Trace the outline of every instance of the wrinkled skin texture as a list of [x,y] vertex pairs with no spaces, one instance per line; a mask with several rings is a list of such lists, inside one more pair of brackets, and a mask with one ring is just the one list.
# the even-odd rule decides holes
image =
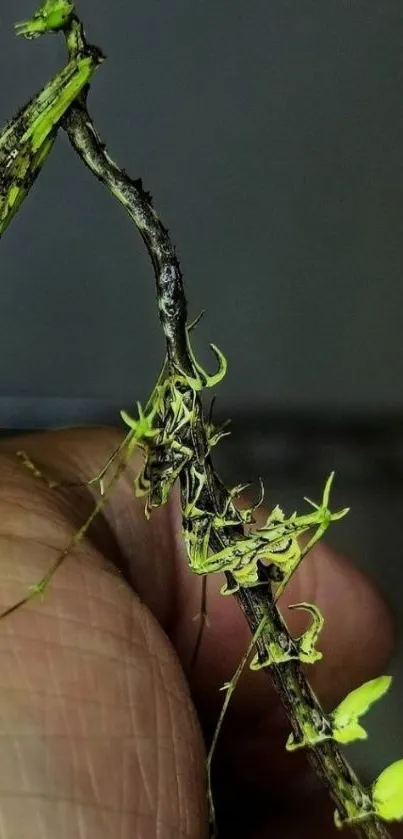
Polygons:
[[[199,839],[207,837],[202,730],[210,734],[223,697],[217,689],[231,677],[249,640],[249,631],[234,599],[219,595],[220,575],[209,584],[209,624],[194,673],[188,671],[198,626],[192,619],[199,611],[200,581],[188,571],[182,545],[177,494],[147,522],[139,502],[133,500],[132,482],[140,463],[135,457],[102,517],[97,520],[84,544],[61,567],[42,602],[35,600],[0,623],[0,834],[3,839]],[[307,771],[304,755],[287,755],[283,747],[290,729],[265,673],[245,672],[229,710],[216,758],[214,777],[222,837],[297,839],[341,836],[332,826],[332,806]],[[34,461],[58,479],[85,480],[97,473],[121,438],[115,429],[74,429],[49,432],[6,441],[0,446],[0,601],[3,608],[20,597],[39,579],[92,508],[91,489],[52,490],[32,476],[15,457],[16,448],[25,448]],[[385,671],[395,636],[389,612],[377,590],[352,564],[323,545],[312,552],[289,585],[281,605],[305,600],[317,603],[327,619],[320,643],[325,659],[309,669],[311,683],[327,708],[332,709],[353,687]],[[304,626],[300,613],[288,613],[289,626],[298,633]],[[286,808],[280,804],[285,788],[288,792]]]

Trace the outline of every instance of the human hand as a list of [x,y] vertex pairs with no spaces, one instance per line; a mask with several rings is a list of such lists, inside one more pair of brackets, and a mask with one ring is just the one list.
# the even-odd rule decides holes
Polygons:
[[[232,676],[251,637],[235,600],[219,595],[220,579],[209,581],[209,627],[205,632],[195,671],[188,671],[198,628],[193,619],[200,607],[200,579],[189,572],[182,544],[177,495],[145,521],[141,504],[133,499],[132,482],[140,463],[135,457],[102,514],[95,522],[86,541],[60,568],[41,602],[38,597],[0,623],[0,717],[2,733],[0,756],[0,838],[10,839],[205,839],[207,831],[203,732],[212,732],[223,698],[218,688]],[[332,824],[333,807],[324,791],[306,785],[306,778],[313,778],[303,755],[284,752],[289,726],[266,675],[245,670],[228,712],[213,765],[222,837],[298,839],[340,836]],[[113,429],[74,429],[42,433],[3,442],[0,449],[0,547],[1,605],[3,609],[25,594],[29,586],[39,580],[90,512],[94,500],[90,489],[52,490],[31,475],[14,455],[17,448],[24,448],[38,465],[61,480],[87,480],[97,473],[122,437]],[[326,708],[332,709],[352,688],[383,671],[393,647],[393,627],[387,608],[373,585],[347,560],[320,544],[301,566],[285,592],[281,606],[306,600],[317,603],[326,618],[320,642],[324,660],[309,668],[310,682]],[[286,615],[291,631],[299,632],[301,616],[295,610]]]

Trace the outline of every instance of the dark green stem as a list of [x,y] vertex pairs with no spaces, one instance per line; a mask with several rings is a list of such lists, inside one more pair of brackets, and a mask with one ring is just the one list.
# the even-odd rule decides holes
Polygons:
[[[340,813],[346,816],[346,803],[371,812],[371,799],[335,742],[328,740],[307,750],[308,759],[326,786]],[[271,676],[291,725],[294,736],[298,737],[300,733],[298,724],[295,718],[295,708],[300,707],[312,719],[317,719],[319,727],[326,724],[326,717],[317,698],[313,692],[297,661],[289,661],[283,664],[271,664],[270,669]],[[280,633],[285,633],[289,636],[288,630],[274,602],[270,589],[242,588],[235,595],[252,631],[256,630],[263,617],[269,617],[270,634],[279,637]],[[356,835],[368,839],[387,839],[390,835],[382,822],[372,816],[355,828]],[[259,657],[262,661],[267,657],[265,634],[263,633],[256,646]]]
[[[191,375],[195,374],[188,348],[187,331],[187,305],[180,266],[174,247],[170,239],[168,231],[153,208],[150,195],[143,189],[141,179],[133,180],[121,171],[105,150],[105,146],[101,140],[87,111],[85,95],[70,108],[63,124],[74,148],[81,158],[101,182],[105,184],[126,208],[144,241],[152,263],[156,280],[159,314],[166,341],[169,361],[179,366],[182,371]],[[66,33],[66,37],[70,56],[73,57],[85,50],[87,46],[82,25],[78,18],[74,17]]]
[[[80,100],[72,105],[64,119],[63,125],[75,150],[86,165],[123,205],[134,222],[146,245],[154,269],[160,318],[167,343],[168,361],[190,375],[194,375],[193,362],[189,350],[186,326],[187,318],[187,306],[179,263],[167,229],[162,223],[152,205],[151,197],[143,188],[140,180],[132,180],[109,156],[87,110],[86,97],[82,96]],[[369,813],[367,820],[354,827],[356,834],[367,839],[387,839],[389,834],[381,822],[371,815],[371,799],[334,742],[328,740],[308,750],[308,757],[327,787],[341,815],[347,816],[346,803]],[[300,727],[295,715],[295,708],[299,708],[319,725],[326,727],[328,722],[318,700],[311,689],[297,661],[288,662],[267,668],[279,694],[296,738],[301,736]],[[284,632],[290,638],[287,628],[273,600],[271,589],[269,585],[240,589],[234,594],[254,635],[265,616],[268,620],[267,628],[256,644],[259,657],[264,661],[268,634]],[[196,417],[195,424],[197,443],[206,478],[205,488],[200,498],[200,507],[207,503],[209,509],[220,511],[229,493],[216,475],[209,456],[200,398],[189,387],[189,397],[195,405]],[[233,525],[218,533],[212,530],[209,547],[214,553],[244,536],[243,524],[240,517]],[[82,24],[74,17],[66,35],[70,54],[75,54],[86,47]],[[228,586],[234,589],[234,580],[231,574],[226,573]]]

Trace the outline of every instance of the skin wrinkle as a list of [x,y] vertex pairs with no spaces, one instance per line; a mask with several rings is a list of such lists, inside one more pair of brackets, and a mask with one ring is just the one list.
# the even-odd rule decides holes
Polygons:
[[[116,803],[114,827],[129,838],[128,822],[121,830],[123,818],[120,814],[121,799],[111,787],[106,773],[103,781],[99,766],[120,766],[119,752],[137,755],[137,768],[143,770],[143,750],[155,735],[155,726],[139,739],[126,736],[119,748],[119,738],[107,736],[109,757],[99,760],[99,736],[83,735],[84,719],[80,723],[79,738],[68,725],[61,742],[54,734],[44,738],[40,735],[44,712],[34,713],[48,685],[63,708],[63,689],[67,682],[63,677],[66,672],[72,674],[77,703],[83,690],[88,691],[102,704],[105,687],[116,681],[116,667],[121,670],[119,693],[114,692],[114,701],[122,713],[122,700],[126,708],[127,724],[134,732],[137,726],[142,731],[153,706],[164,707],[162,740],[153,745],[159,759],[159,775],[156,779],[152,769],[147,781],[150,819],[140,835],[148,838],[159,833],[159,824],[164,825],[163,831],[167,835],[167,825],[172,834],[195,838],[204,835],[198,829],[200,808],[196,796],[191,831],[188,830],[188,818],[183,832],[181,824],[172,824],[178,817],[174,803],[178,775],[183,785],[183,797],[189,799],[189,769],[199,775],[198,787],[201,791],[203,768],[200,735],[198,744],[199,762],[194,765],[195,724],[189,725],[189,696],[175,658],[159,628],[145,607],[129,591],[121,578],[109,573],[99,587],[99,563],[107,564],[88,543],[84,552],[80,550],[58,572],[42,604],[36,600],[10,618],[8,626],[0,627],[0,634],[4,655],[7,644],[12,644],[14,651],[14,679],[20,679],[19,690],[30,691],[29,704],[22,703],[20,709],[22,731],[24,715],[28,715],[38,733],[30,735],[37,751],[37,768],[30,766],[30,773],[41,782],[37,792],[49,797],[47,777],[60,778],[54,790],[58,799],[66,798],[62,790],[70,787],[69,778],[76,781],[76,790],[72,797],[77,800],[78,829],[86,839],[92,834],[82,805],[98,806],[100,820],[93,838],[110,837],[111,818],[104,819],[106,791]],[[24,515],[30,502],[25,493],[38,493],[41,500],[43,488],[29,475],[22,485],[8,493],[8,516],[17,530],[27,524]],[[42,545],[35,546],[41,568],[32,567],[31,557],[20,564],[15,589],[24,589],[40,575],[54,557],[55,550]],[[53,506],[46,492],[43,507],[44,529],[49,531],[49,541],[53,543],[55,530],[62,532],[65,516],[70,516],[70,505],[63,500]],[[172,725],[179,726],[184,737],[180,751],[166,750],[166,740],[172,741]],[[144,826],[144,815],[133,810],[128,789],[126,804],[126,817],[132,812],[131,829],[140,821]],[[18,734],[18,715],[16,715],[12,734],[24,754],[26,735]],[[20,531],[18,543],[13,545],[14,560],[25,555],[23,535]],[[155,674],[150,684],[139,679],[143,666]],[[142,784],[141,773],[135,781],[135,765],[128,756],[135,788]],[[146,692],[143,714],[138,718],[139,705],[138,698]],[[158,785],[169,770],[163,786],[164,794],[158,799]],[[41,530],[40,515],[41,505],[35,504],[38,530]],[[119,618],[113,627],[113,604],[119,608]],[[103,732],[110,705],[101,714]],[[83,713],[91,714],[91,707],[81,704],[79,710]],[[1,587],[1,597],[9,600],[10,592]],[[105,653],[111,643],[116,650],[112,657]],[[113,664],[114,670],[104,671],[105,660]],[[110,593],[106,604],[102,600],[106,585]],[[73,528],[67,520],[65,528],[67,538]],[[110,617],[105,625],[105,605],[110,609]],[[176,686],[165,694],[165,682]],[[41,693],[35,694],[34,685],[39,681]],[[48,522],[49,508],[57,513]],[[74,607],[73,617],[66,605],[71,602]],[[49,825],[49,818],[44,814],[41,822]],[[79,567],[85,552],[85,569]],[[87,789],[84,800],[78,791]],[[11,510],[13,496],[15,500],[13,516]],[[57,743],[64,743],[62,753]],[[106,692],[107,698],[111,696],[110,687]],[[27,549],[32,553],[32,541]],[[26,674],[30,681],[24,685]],[[2,701],[3,689],[0,693],[0,706]],[[108,680],[104,684],[103,671]],[[26,789],[26,781],[19,792]],[[136,719],[131,715],[136,708]],[[32,667],[35,661],[42,665]],[[2,543],[10,547],[11,541]],[[48,695],[48,708],[52,700]],[[185,705],[188,714],[182,713]],[[178,762],[184,762],[182,770]],[[93,641],[88,649],[89,638]]]
[[[133,480],[139,468],[138,463],[136,467],[130,470],[130,475],[123,477],[120,485],[121,501],[127,500],[127,503],[111,504],[108,515],[114,527],[119,548],[125,556],[129,569],[129,581],[141,599],[146,597],[148,607],[163,628],[169,633],[169,628],[175,619],[176,609],[176,593],[174,560],[175,552],[175,544],[170,527],[166,527],[166,520],[169,509],[173,506],[170,501],[163,510],[153,510],[151,533],[147,531],[150,525],[142,514],[141,527],[134,527],[133,517],[130,513],[130,507],[133,502]],[[147,540],[148,548],[144,550],[144,541]],[[136,502],[143,510],[143,503]],[[165,557],[161,564],[161,555]],[[167,590],[171,596],[166,597]]]
[[[154,735],[157,742],[159,741],[158,716],[158,694],[154,670],[154,653],[150,658],[149,682],[152,684],[148,686],[147,697],[151,694],[152,701],[148,705],[148,724],[150,731],[144,750],[147,754],[147,759],[151,751],[152,757],[152,764],[150,776],[154,775],[159,783],[160,772],[159,757],[160,753],[159,749],[155,747],[153,739]],[[151,811],[154,798],[153,793],[146,770],[145,760],[141,758],[142,752],[140,749],[137,758],[138,769],[142,779],[142,798],[145,798]],[[141,728],[141,723],[139,717],[139,711],[135,701],[132,700],[129,705],[133,729]],[[145,618],[141,625],[144,642],[148,649],[148,636],[146,628],[147,619],[145,614]],[[127,687],[128,693],[130,696],[130,683],[127,678]],[[158,788],[154,799],[159,802]],[[150,705],[152,709],[152,718],[149,712]],[[126,669],[126,678],[129,672]]]
[[[0,545],[4,538],[7,543],[7,550],[0,550],[0,565],[3,560],[3,575],[7,574],[7,579],[3,582],[19,584],[25,580],[28,568],[33,580],[37,580],[48,568],[59,552],[56,547],[43,540],[30,538],[23,535],[13,535],[0,533]],[[77,581],[81,578],[80,582],[85,586],[85,576],[86,572],[92,573],[91,569],[96,568],[97,574],[96,580],[92,575],[91,598],[97,599],[97,588],[104,581],[108,582],[108,578],[113,577],[119,581],[117,587],[124,589],[128,587],[116,568],[106,562],[104,557],[88,547],[84,547],[80,554],[79,562],[72,554],[68,557],[63,565],[62,580],[56,573],[51,585],[67,595],[74,593],[76,598]],[[74,586],[68,586],[67,581],[71,578],[70,568],[74,569]],[[11,562],[11,556],[13,549],[19,559],[18,563]],[[29,547],[20,557],[22,547],[19,543],[28,543]],[[108,604],[107,595],[98,596],[103,605]],[[32,570],[34,555],[39,554],[38,561]],[[51,559],[43,560],[43,555],[52,552]],[[47,610],[47,599],[42,600],[43,611]],[[69,608],[73,608],[74,604],[69,600]],[[24,608],[29,609],[32,605],[28,603]],[[78,596],[82,596],[82,591],[78,590]]]
[[[91,541],[94,542],[94,531],[99,530],[103,535],[95,542],[99,548],[102,542],[102,552],[123,571],[132,586],[142,599],[146,596],[148,606],[162,626],[167,627],[172,621],[175,614],[175,574],[174,559],[176,544],[172,528],[166,526],[167,510],[172,507],[169,501],[166,510],[153,510],[153,528],[150,527],[144,516],[137,516],[134,523],[132,512],[134,504],[143,509],[142,501],[133,499],[133,482],[140,468],[142,454],[136,452],[106,506],[104,513],[98,517],[91,529]],[[52,479],[77,482],[89,480],[101,470],[111,452],[123,441],[124,433],[114,429],[98,429],[95,436],[92,429],[74,428],[63,432],[63,445],[59,444],[60,432],[56,431],[46,432],[51,436],[50,446],[45,440],[46,435],[36,435],[30,438],[35,445],[35,463]],[[73,510],[78,502],[81,509],[80,518],[75,524],[75,529],[83,522],[91,509],[82,510],[83,499],[91,506],[96,495],[96,486],[78,490],[51,490],[42,482],[42,490],[52,506],[56,492],[60,499]],[[15,441],[9,440],[4,442],[8,456],[9,468],[16,470]],[[32,476],[18,459],[19,474],[32,488]],[[21,442],[20,447],[31,452],[33,447]],[[80,440],[80,453],[74,453]],[[52,458],[49,464],[49,450],[52,446]],[[160,563],[161,552],[165,558],[164,564]],[[104,538],[107,525],[109,541]],[[165,596],[166,590],[170,590],[170,598]],[[149,550],[143,550],[146,543]]]
[[[2,505],[2,524],[11,526],[22,516],[24,516],[26,526],[29,526],[31,539],[34,538],[43,541],[47,538],[46,533],[55,535],[55,531],[59,530],[61,538],[65,534],[63,530],[63,521],[61,517],[55,518],[53,509],[49,511],[49,516],[47,520],[43,521],[43,513],[15,499],[9,498],[0,502]],[[59,548],[55,549],[62,550],[62,543]],[[75,530],[71,528],[71,534]],[[66,535],[70,535],[68,531]]]
[[[181,765],[180,761],[176,759],[179,751],[179,747],[183,748],[184,740],[179,734],[183,727],[183,717],[178,728],[178,716],[174,712],[174,704],[177,700],[177,697],[173,695],[171,691],[166,691],[162,706],[160,701],[156,706],[159,712],[157,717],[158,721],[158,727],[161,727],[162,711],[167,718],[164,722],[163,727],[165,728],[169,727],[172,734],[172,744],[174,764]],[[180,821],[183,822],[181,816],[183,813],[182,801],[183,795],[178,774],[172,774],[175,792],[170,802],[173,812],[178,812],[180,817]],[[163,675],[162,671],[166,668],[166,663],[158,658],[154,658],[154,664],[158,671],[158,678]],[[185,714],[188,712],[188,706],[184,705],[183,710]]]
[[[147,607],[168,632],[186,669],[198,625],[191,620],[200,607],[200,581],[189,573],[183,552],[177,496],[146,523],[139,503],[132,501],[132,482],[137,466],[132,464],[130,478],[120,481],[107,511],[108,530],[103,531],[102,521],[91,533],[83,550],[68,558],[54,579],[43,603],[35,601],[0,625],[0,661],[4,661],[5,647],[16,644],[23,673],[9,660],[7,673],[0,668],[0,685],[9,683],[13,701],[12,731],[21,743],[27,729],[26,719],[34,730],[32,742],[54,761],[48,764],[60,781],[52,801],[38,798],[7,812],[6,827],[13,839],[36,839],[38,805],[47,831],[42,839],[77,839],[81,825],[84,839],[109,839],[122,833],[123,839],[201,839],[206,836],[203,753],[199,727],[176,656]],[[286,784],[296,773],[284,759],[284,716],[264,674],[245,672],[220,741],[221,759],[228,771],[224,778],[240,811],[236,829],[241,825],[245,789],[241,795],[240,782],[257,785],[257,806],[266,814],[275,789],[271,769],[273,762]],[[325,662],[317,677],[327,691],[329,703],[336,692],[327,675],[337,661],[342,661],[353,688],[359,653],[365,675],[371,666],[383,667],[390,648],[391,625],[385,608],[364,578],[347,565],[335,573],[339,560],[327,549],[306,560],[317,562],[323,585],[317,596],[323,598],[330,631],[324,636]],[[248,641],[248,630],[233,600],[219,595],[220,574],[211,578],[209,600],[211,622],[190,687],[200,713],[207,709],[205,720],[207,732],[222,699],[217,687],[232,674]],[[122,435],[116,430],[75,430],[28,436],[17,443],[50,474],[61,474],[76,480],[92,477],[102,466]],[[360,586],[360,627],[351,656],[329,644],[335,636],[336,610],[329,600],[329,579],[333,600],[338,601],[343,574],[352,588],[350,608]],[[15,456],[16,440],[7,441],[7,483],[19,499],[37,498],[47,528],[55,502],[50,491],[25,470]],[[15,587],[21,594],[54,559],[54,550],[23,543],[20,537],[12,547],[8,539],[2,568],[12,552],[12,565],[20,569]],[[152,812],[144,812],[145,796],[138,764],[148,773],[147,756],[150,752],[156,694],[159,700],[158,777],[151,776]],[[82,492],[58,494],[55,517],[68,534],[82,519]],[[124,782],[125,796],[121,798],[119,785],[111,786],[114,807],[108,809],[92,799],[101,796],[104,777],[97,769],[105,733],[108,739],[108,768]],[[373,614],[385,627],[371,662],[359,651],[367,638]],[[302,566],[298,593],[291,590],[291,600],[313,599],[311,571]],[[108,571],[109,562],[126,570],[143,603],[139,602],[121,575]],[[64,798],[69,778],[77,781],[76,801]],[[89,793],[89,753],[97,786]],[[15,519],[22,532],[25,523],[23,509],[17,509]],[[281,836],[281,829],[265,824],[265,835]],[[178,785],[182,810],[174,807],[174,783]],[[311,839],[331,838],[326,827]],[[0,587],[0,597],[13,597],[14,593]],[[6,693],[0,686],[0,718]],[[33,693],[27,694],[26,670]],[[249,830],[242,839],[258,839]],[[67,746],[74,737],[74,756]],[[43,697],[49,685],[45,713]],[[294,768],[303,762],[292,759]]]
[[[177,740],[177,735],[176,716],[174,713],[172,706],[172,700],[168,692],[165,697],[169,720],[169,724],[172,735],[173,765],[175,769],[175,765],[180,765],[178,758],[179,750]],[[178,775],[174,774],[173,779],[173,787],[174,793],[171,799],[171,804],[173,811],[178,813],[180,823],[183,823],[183,815],[182,800],[179,787],[180,781]]]
[[[101,808],[101,818],[109,818],[107,831],[100,832],[99,827],[102,826],[98,818],[94,818],[93,824],[97,827],[92,831],[86,815],[99,816],[100,808],[91,804],[81,803],[76,807],[76,802],[68,798],[59,798],[57,803],[62,808],[78,816],[77,825],[81,817],[85,839],[98,839],[103,833],[110,838],[116,836],[116,831],[120,823],[120,814],[106,806]],[[156,825],[154,815],[139,814],[137,823],[144,822],[147,826],[147,833],[140,831],[133,832],[133,820],[127,821],[127,828],[124,834],[125,838],[130,839],[134,837],[153,837],[157,839],[158,836],[175,838],[194,839],[202,834],[194,832],[189,833],[181,828],[175,828],[169,821],[159,818]],[[21,795],[8,797],[6,793],[4,799],[3,816],[7,811],[7,803],[12,804],[14,797],[18,811],[23,807],[26,813],[27,823],[30,822],[29,808],[32,803],[34,807],[33,813],[36,817],[38,805],[44,805],[42,810],[54,808],[54,800],[48,796],[25,796]],[[37,833],[17,833],[10,834],[13,838],[18,839],[22,836],[33,836],[37,839]],[[48,839],[59,838],[58,828],[56,833],[41,834]],[[72,839],[76,839],[77,832],[74,828],[65,835]],[[5,832],[1,834],[2,839],[8,839],[7,824]],[[156,827],[159,833],[149,832]],[[44,824],[49,825],[49,818],[45,819]],[[58,819],[57,829],[60,823]]]
[[[31,506],[32,488],[40,489],[39,524],[40,533],[43,537],[47,521],[50,532],[54,532],[56,524],[60,521],[61,539],[56,548],[60,552],[66,547],[66,535],[72,536],[85,521],[94,506],[95,490],[90,488],[49,488],[45,482],[35,478],[19,458],[8,456],[8,464],[11,471],[8,486],[3,479],[1,486],[7,499],[11,499],[12,509],[14,513],[16,505],[21,502],[27,513],[35,513],[28,507],[27,496]],[[92,549],[96,546],[102,556],[106,556],[119,567],[117,560],[117,545],[110,525],[105,517],[101,515],[93,522],[90,532],[80,545],[81,552],[90,541]],[[46,474],[58,480],[70,480],[74,478],[77,482],[88,479],[88,474],[74,474],[67,467],[68,462],[64,457],[64,468],[44,469]],[[43,466],[42,458],[37,458],[36,462],[39,467]],[[18,501],[16,493],[23,496],[25,502]],[[30,520],[30,528],[31,536],[34,522]],[[49,516],[44,517],[45,510]],[[125,570],[120,563],[121,571]]]

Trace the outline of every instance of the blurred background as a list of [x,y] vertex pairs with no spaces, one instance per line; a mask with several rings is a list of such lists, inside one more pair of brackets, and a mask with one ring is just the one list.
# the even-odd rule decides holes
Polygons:
[[[399,524],[403,503],[403,82],[403,6],[396,0],[340,0],[325,4],[319,0],[220,0],[150,0],[141,4],[126,0],[77,0],[77,9],[87,23],[88,38],[102,47],[108,58],[96,75],[90,99],[91,110],[113,156],[149,189],[177,247],[186,281],[190,319],[208,309],[193,339],[200,361],[211,364],[208,341],[216,342],[229,358],[229,373],[218,393],[217,418],[233,417],[233,436],[222,443],[218,462],[230,481],[265,479],[269,503],[281,502],[291,512],[305,494],[319,499],[327,473],[337,469],[334,504],[351,505],[351,514],[331,531],[328,540],[351,555],[384,587],[403,625],[403,536]],[[165,352],[156,314],[152,273],[141,240],[117,206],[74,156],[65,137],[61,135],[41,178],[2,241],[0,328],[0,424],[4,434],[56,425],[116,423],[119,410],[147,397]],[[29,0],[6,0],[0,7],[0,118],[4,123],[66,60],[62,40],[55,36],[28,43],[13,36],[13,22],[31,15],[36,5]],[[353,751],[371,776],[403,753],[403,654],[394,662],[395,687],[369,717],[370,740]]]

